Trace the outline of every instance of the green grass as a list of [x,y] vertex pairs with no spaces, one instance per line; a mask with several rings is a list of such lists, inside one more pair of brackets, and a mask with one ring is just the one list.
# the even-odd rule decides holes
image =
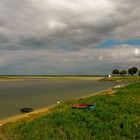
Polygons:
[[[73,101],[68,101],[61,104],[56,107],[48,114],[32,120],[28,122],[28,120],[10,124],[5,125],[0,128],[0,136],[2,140],[95,140],[93,139],[100,140],[125,140],[140,139],[140,83],[135,83],[133,84],[118,90],[114,94],[110,95],[106,95],[90,97]],[[93,110],[86,110],[72,109],[71,106],[74,103],[87,103],[92,104],[96,103],[96,108]]]

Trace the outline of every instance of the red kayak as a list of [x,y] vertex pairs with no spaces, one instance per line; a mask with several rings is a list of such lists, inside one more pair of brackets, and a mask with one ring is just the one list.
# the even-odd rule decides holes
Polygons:
[[84,108],[88,106],[87,104],[76,104],[72,105],[72,108]]
[[94,105],[88,104],[74,104],[73,103],[72,108],[85,109],[93,109],[97,106]]

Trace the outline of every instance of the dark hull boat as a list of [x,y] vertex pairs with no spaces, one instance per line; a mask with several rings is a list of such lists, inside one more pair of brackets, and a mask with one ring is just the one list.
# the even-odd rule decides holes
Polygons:
[[19,110],[23,113],[28,113],[33,111],[33,109],[31,108],[22,108]]

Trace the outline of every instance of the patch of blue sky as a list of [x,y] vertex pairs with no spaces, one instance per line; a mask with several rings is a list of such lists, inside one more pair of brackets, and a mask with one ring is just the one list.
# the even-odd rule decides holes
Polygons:
[[70,46],[71,45],[65,44],[59,44],[57,47],[61,50],[66,52],[70,52],[78,49]]
[[128,45],[130,45],[140,47],[140,39],[132,39],[124,40],[110,39],[111,40],[106,40],[102,42],[95,46],[98,48],[110,48],[115,47],[119,45],[125,45],[123,44]]

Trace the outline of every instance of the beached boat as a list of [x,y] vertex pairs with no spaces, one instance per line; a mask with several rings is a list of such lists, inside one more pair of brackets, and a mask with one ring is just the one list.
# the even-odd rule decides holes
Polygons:
[[89,110],[87,109],[93,109],[97,106],[93,104],[74,104],[73,103],[72,108],[85,109]]
[[31,108],[21,108],[20,111],[24,113],[28,113],[33,111],[33,109]]

